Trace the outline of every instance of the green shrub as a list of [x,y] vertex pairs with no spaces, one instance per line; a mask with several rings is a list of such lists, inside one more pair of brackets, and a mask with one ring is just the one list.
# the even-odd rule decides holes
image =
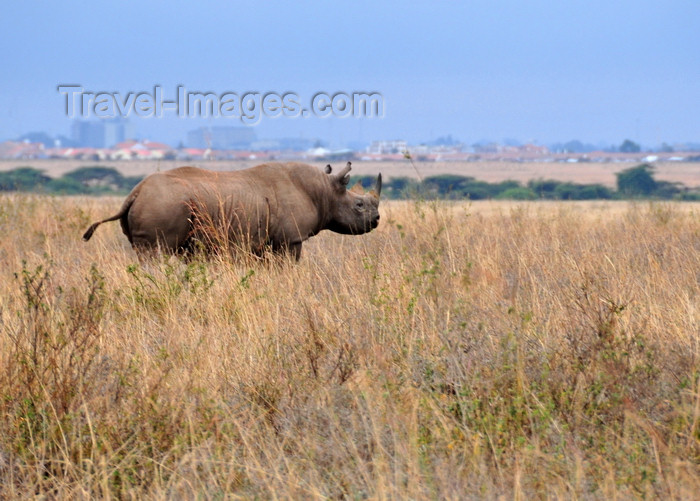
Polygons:
[[612,194],[610,190],[604,186],[597,184],[586,185],[570,183],[560,183],[553,192],[553,198],[561,200],[583,200],[608,199],[612,197]]
[[653,176],[653,167],[649,164],[642,164],[632,168],[626,169],[616,174],[617,180],[617,188],[619,193],[623,195],[635,197],[640,196],[647,196],[652,195],[657,186]]
[[528,181],[527,186],[536,193],[538,197],[548,199],[555,198],[554,193],[556,189],[561,183],[561,181],[540,179]]
[[46,191],[52,193],[64,195],[70,195],[85,194],[89,192],[89,188],[76,180],[64,176],[57,179],[51,179],[46,185]]
[[24,191],[41,190],[42,187],[51,181],[51,178],[47,176],[40,170],[30,167],[24,166],[5,172],[0,172],[0,191]]
[[498,197],[500,199],[527,200],[533,200],[537,198],[537,196],[533,190],[529,188],[525,187],[518,187],[509,189],[501,193]]

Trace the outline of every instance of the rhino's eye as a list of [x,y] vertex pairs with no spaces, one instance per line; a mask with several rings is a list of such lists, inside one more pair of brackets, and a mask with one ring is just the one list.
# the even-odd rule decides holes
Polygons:
[[361,199],[357,199],[355,202],[355,207],[359,209],[364,207],[364,201]]

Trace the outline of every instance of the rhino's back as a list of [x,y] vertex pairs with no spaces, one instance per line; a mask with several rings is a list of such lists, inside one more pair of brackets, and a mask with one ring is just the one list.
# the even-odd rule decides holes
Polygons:
[[188,191],[190,191],[190,183],[182,178],[174,177],[165,172],[150,175],[137,187],[139,191],[128,213],[128,222],[125,231],[133,245],[140,247],[152,247],[160,244],[171,250],[176,250],[187,240],[189,231],[189,217],[191,212],[188,206]]
[[145,247],[163,244],[174,251],[185,245],[192,236],[194,213],[215,225],[224,220],[230,221],[231,231],[247,231],[256,239],[263,238],[259,228],[264,227],[269,213],[268,198],[254,176],[244,175],[245,171],[219,172],[193,167],[181,167],[171,170],[152,174],[143,181],[128,216],[129,237],[133,244]]

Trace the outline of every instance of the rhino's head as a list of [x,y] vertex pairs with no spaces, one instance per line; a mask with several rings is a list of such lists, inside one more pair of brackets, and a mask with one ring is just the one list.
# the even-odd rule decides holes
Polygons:
[[338,173],[333,176],[330,166],[326,166],[326,173],[330,176],[332,188],[335,196],[331,217],[328,229],[335,232],[345,234],[360,234],[368,232],[377,227],[380,219],[378,208],[382,182],[381,174],[378,175],[375,188],[367,193],[359,183],[350,189],[347,188],[350,178],[349,172],[352,164],[348,162],[346,166]]

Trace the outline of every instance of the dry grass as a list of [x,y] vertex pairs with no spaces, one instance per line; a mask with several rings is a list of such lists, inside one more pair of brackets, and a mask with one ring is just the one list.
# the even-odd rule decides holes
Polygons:
[[88,244],[79,240],[88,223],[116,211],[121,200],[5,196],[0,199],[0,498],[140,499],[319,498],[424,499],[444,498],[587,499],[642,498],[688,499],[700,492],[700,286],[700,205],[696,204],[399,203],[383,204],[381,228],[360,238],[323,234],[306,243],[302,261],[261,264],[252,259],[184,263],[174,259],[139,264],[116,223],[103,226]]

